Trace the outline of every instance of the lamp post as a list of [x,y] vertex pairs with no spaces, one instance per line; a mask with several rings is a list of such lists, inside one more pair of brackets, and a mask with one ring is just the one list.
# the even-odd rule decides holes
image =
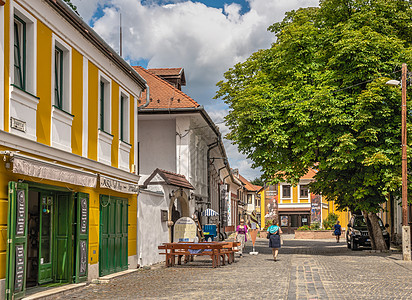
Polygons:
[[[402,132],[401,130],[402,140],[402,246],[403,260],[411,261],[411,240],[410,227],[408,223],[408,213],[407,206],[408,208],[407,193],[407,139],[406,116],[406,104],[407,82],[407,66],[404,62],[402,65],[402,77],[401,81],[402,95]],[[389,85],[398,85],[400,81],[391,80],[386,83]]]

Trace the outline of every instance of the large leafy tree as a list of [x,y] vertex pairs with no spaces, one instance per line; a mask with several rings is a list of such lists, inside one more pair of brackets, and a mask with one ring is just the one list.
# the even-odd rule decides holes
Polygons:
[[340,208],[348,207],[353,210],[361,210],[367,219],[374,248],[384,249],[385,245],[378,224],[376,214],[389,195],[398,193],[401,183],[401,90],[384,85],[389,78],[400,78],[401,63],[412,63],[412,16],[411,1],[395,0],[321,0],[319,7],[301,9],[287,13],[283,21],[275,24],[269,28],[276,36],[276,41],[270,49],[258,51],[243,63],[239,63],[225,73],[225,79],[217,84],[219,88],[216,97],[224,100],[231,110],[225,120],[231,131],[228,136],[264,173],[263,177],[268,181],[277,182],[285,180],[294,183],[312,167],[317,168],[316,181],[310,185],[312,190],[336,201]]

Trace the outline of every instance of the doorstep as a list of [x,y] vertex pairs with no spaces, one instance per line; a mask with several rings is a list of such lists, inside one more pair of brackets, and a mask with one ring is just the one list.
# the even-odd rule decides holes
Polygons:
[[46,299],[51,296],[55,296],[57,294],[63,294],[69,291],[72,291],[79,288],[86,286],[86,282],[83,283],[71,284],[64,285],[59,287],[47,289],[33,294],[27,295],[26,297],[22,298],[26,300],[37,299]]
[[91,283],[97,284],[102,283],[107,283],[112,279],[118,277],[124,276],[129,274],[132,273],[139,271],[139,269],[129,269],[124,271],[118,272],[104,276],[98,278],[91,281]]

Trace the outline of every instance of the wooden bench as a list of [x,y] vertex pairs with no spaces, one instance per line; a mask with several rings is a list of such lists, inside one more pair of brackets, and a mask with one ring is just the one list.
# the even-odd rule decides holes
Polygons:
[[221,251],[220,251],[221,253],[223,264],[225,263],[225,255],[227,258],[228,264],[230,264],[234,262],[235,261],[235,257],[234,253],[238,251],[237,248],[240,244],[240,242],[223,242],[225,243]]
[[194,256],[210,256],[212,260],[212,264],[214,268],[218,267],[225,262],[220,260],[221,252],[226,243],[212,242],[190,243],[185,243],[181,242],[179,243],[165,243],[162,245],[158,246],[158,250],[165,250],[165,252],[160,253],[166,256],[165,262],[167,267],[171,267],[175,265],[176,261],[175,260],[177,256],[178,260],[178,264],[181,264],[181,258],[186,255],[186,263],[190,258],[192,261]]

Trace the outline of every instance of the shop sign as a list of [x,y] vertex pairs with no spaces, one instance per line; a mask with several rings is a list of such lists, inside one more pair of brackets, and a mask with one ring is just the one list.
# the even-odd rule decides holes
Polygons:
[[112,178],[101,175],[100,176],[100,187],[103,188],[107,188],[116,191],[124,193],[135,194],[137,194],[139,189],[137,184],[135,184],[127,182]]
[[18,190],[17,193],[17,204],[16,225],[16,236],[23,236],[25,233],[25,224],[26,220],[25,218],[26,214],[25,210],[26,206],[25,201],[25,191],[23,190]]
[[87,202],[87,198],[82,198],[80,201],[81,206],[80,227],[80,231],[82,234],[86,234],[87,232],[88,211]]
[[16,293],[22,291],[24,279],[24,262],[25,258],[24,257],[24,246],[22,245],[16,245],[15,248],[16,261],[15,266],[15,279],[14,292]]
[[87,267],[87,245],[85,240],[81,240],[80,243],[80,263],[79,270],[80,276],[82,276],[86,275]]

